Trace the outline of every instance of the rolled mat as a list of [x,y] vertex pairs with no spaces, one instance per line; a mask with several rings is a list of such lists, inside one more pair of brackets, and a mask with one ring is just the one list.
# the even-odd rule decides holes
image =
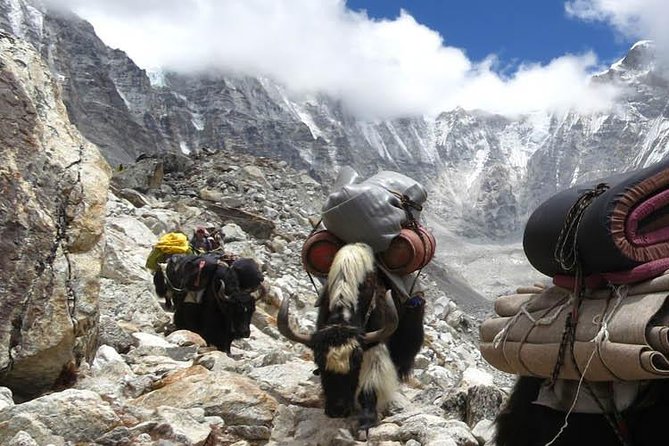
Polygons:
[[[575,333],[574,354],[579,370],[572,364],[571,355],[568,351],[558,374],[561,379],[579,379],[581,370],[588,381],[637,380],[669,377],[669,362],[665,355],[669,355],[669,318],[667,310],[669,290],[632,295],[628,293],[610,298],[584,299],[580,307],[578,322]],[[556,363],[567,316],[571,312],[572,294],[567,290],[554,287],[539,295],[504,296],[508,302],[516,301],[518,311],[513,315],[488,319],[480,326],[481,353],[490,364],[503,371],[516,374],[550,378]],[[512,305],[504,305],[507,314],[511,313]]]
[[[550,308],[558,301],[560,301],[571,295],[570,289],[560,286],[556,286],[547,289],[542,292],[537,292],[537,289],[528,287],[522,287],[518,289],[516,294],[503,296],[497,298],[494,303],[494,308],[496,316],[506,317],[513,316],[520,311],[523,306],[532,300],[531,306],[526,310],[531,311],[536,311]],[[626,288],[626,294],[629,296],[665,291],[669,292],[669,275],[666,271],[663,275],[641,282],[631,285]],[[611,293],[609,289],[598,289],[594,290],[588,290],[586,297],[589,299],[606,299],[610,297]]]
[[[558,303],[563,301],[571,295],[571,291],[558,287],[552,287],[540,293],[533,292],[531,293],[520,293],[506,296],[502,296],[496,299],[494,305],[495,312],[498,316],[507,317],[513,316],[519,312],[524,305],[528,305],[526,310],[531,312],[550,308]],[[522,289],[517,290],[522,292]]]
[[611,273],[630,270],[642,264],[669,257],[669,159],[646,168],[613,176],[573,187],[555,195],[539,206],[530,217],[525,229],[523,244],[527,258],[536,269],[549,276],[573,273],[563,269],[554,258],[556,246],[571,207],[587,192],[594,190],[598,184],[604,183],[609,188],[592,200],[583,213],[576,237],[576,242],[584,275]]

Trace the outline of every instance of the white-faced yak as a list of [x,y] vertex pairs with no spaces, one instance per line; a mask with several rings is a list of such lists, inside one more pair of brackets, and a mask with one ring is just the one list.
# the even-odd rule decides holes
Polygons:
[[312,350],[320,378],[325,401],[325,414],[331,417],[345,417],[357,412],[360,429],[367,429],[378,422],[378,417],[397,390],[399,378],[406,378],[410,372],[415,357],[422,345],[424,304],[423,298],[415,298],[403,304],[389,289],[384,277],[376,271],[372,249],[367,245],[358,243],[344,246],[336,254],[320,299],[315,333],[305,334],[296,332],[290,327],[288,315],[289,299],[284,298],[279,312],[277,323],[280,332],[289,339],[303,344]]
[[[496,419],[496,446],[651,446],[668,444],[665,424],[669,415],[669,381],[662,379],[640,382],[635,397],[630,398],[631,404],[619,410],[602,413],[579,413],[573,412],[569,414],[536,403],[543,382],[542,378],[520,377],[516,383],[507,403]],[[588,392],[585,382],[580,391]]]
[[177,329],[185,329],[200,334],[207,343],[229,354],[232,340],[250,337],[250,322],[255,309],[255,301],[251,293],[263,282],[263,276],[254,260],[248,259],[238,259],[229,266],[213,256],[183,255],[174,255],[168,261],[164,273],[159,268],[154,276],[154,282],[157,294],[166,299],[166,304],[174,302],[174,324]]

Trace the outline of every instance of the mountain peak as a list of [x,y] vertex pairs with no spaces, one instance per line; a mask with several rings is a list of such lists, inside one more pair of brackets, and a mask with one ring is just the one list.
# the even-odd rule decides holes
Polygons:
[[634,44],[623,58],[611,65],[611,69],[616,70],[632,71],[636,72],[643,71],[648,71],[654,68],[656,56],[656,47],[653,41],[649,40],[641,40]]

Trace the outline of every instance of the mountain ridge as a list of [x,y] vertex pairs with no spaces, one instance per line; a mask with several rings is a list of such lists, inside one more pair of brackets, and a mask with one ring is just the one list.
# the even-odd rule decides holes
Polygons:
[[340,101],[317,94],[294,101],[282,86],[265,77],[231,76],[218,73],[183,74],[173,73],[150,73],[138,67],[122,51],[110,49],[96,36],[92,25],[71,14],[40,11],[38,3],[19,0],[0,2],[0,25],[20,34],[38,46],[61,81],[70,118],[86,137],[99,146],[112,166],[132,162],[140,153],[185,152],[222,148],[281,159],[324,183],[331,182],[340,166],[353,165],[364,175],[384,169],[401,171],[426,183],[433,199],[434,210],[450,217],[446,229],[462,236],[498,240],[518,239],[522,228],[532,210],[553,193],[577,183],[644,166],[664,158],[669,148],[669,121],[666,108],[669,87],[654,63],[653,44],[647,41],[636,43],[625,57],[604,72],[593,76],[593,81],[626,87],[610,113],[538,112],[512,118],[487,112],[456,109],[435,116],[366,121],[351,116]]

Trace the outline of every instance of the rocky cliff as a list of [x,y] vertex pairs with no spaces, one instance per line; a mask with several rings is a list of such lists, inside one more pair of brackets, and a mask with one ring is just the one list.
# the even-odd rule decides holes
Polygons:
[[97,346],[98,299],[104,242],[103,229],[110,170],[97,148],[84,139],[68,119],[58,85],[52,79],[48,68],[31,46],[4,32],[0,37],[0,149],[3,161],[0,171],[0,216],[0,249],[3,253],[0,268],[0,384],[10,387],[19,398],[34,396],[52,387],[76,365],[92,357]]

